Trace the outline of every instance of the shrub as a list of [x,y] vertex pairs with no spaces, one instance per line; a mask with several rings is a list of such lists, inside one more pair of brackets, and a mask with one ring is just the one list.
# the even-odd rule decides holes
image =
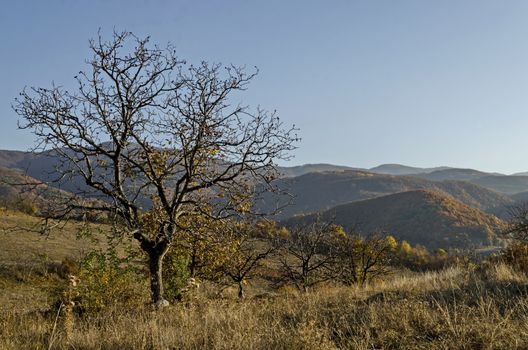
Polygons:
[[112,307],[120,306],[133,307],[142,305],[148,296],[148,287],[145,282],[142,271],[125,259],[119,258],[115,252],[111,251],[110,253],[106,254],[99,252],[92,252],[87,255],[80,264],[79,273],[79,295],[75,301],[80,311],[90,313],[94,313]]
[[413,271],[437,271],[442,269],[451,264],[457,263],[460,259],[457,257],[449,255],[447,251],[440,248],[433,254],[428,251],[424,246],[418,245],[412,247],[405,239],[397,248],[395,252],[395,257],[393,260],[393,265],[409,269]]
[[498,255],[494,257],[492,257],[491,261],[499,261],[504,263],[512,267],[516,270],[521,272],[528,273],[528,243],[520,241],[514,241]]
[[180,254],[174,254],[168,253],[164,261],[163,276],[164,281],[165,297],[169,300],[180,300],[182,297],[182,291],[187,285],[190,277],[189,264],[190,260],[188,256]]

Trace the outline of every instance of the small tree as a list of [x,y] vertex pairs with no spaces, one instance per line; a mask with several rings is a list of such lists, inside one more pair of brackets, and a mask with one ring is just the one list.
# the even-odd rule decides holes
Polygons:
[[367,282],[381,276],[385,275],[390,271],[389,264],[397,246],[397,243],[393,236],[385,236],[381,233],[375,233],[366,238],[362,237],[358,234],[348,233],[349,234],[343,233],[337,236],[334,242],[335,246],[335,258],[332,267],[336,280],[348,285],[357,284],[363,285]]
[[501,232],[503,237],[507,239],[508,245],[502,250],[498,256],[492,258],[491,261],[501,261],[523,272],[528,272],[528,203],[525,202],[509,208],[508,212],[509,218],[503,231]]
[[336,260],[335,241],[336,235],[342,234],[342,228],[333,224],[316,221],[316,222],[293,228],[288,237],[280,239],[277,241],[281,250],[279,257],[282,272],[287,281],[293,283],[299,290],[306,291],[318,284],[333,279],[335,276],[332,267]]
[[244,284],[252,278],[257,268],[262,266],[263,261],[275,251],[275,247],[270,243],[273,236],[273,232],[256,230],[261,227],[255,227],[250,223],[236,223],[231,225],[231,232],[228,245],[233,246],[234,248],[231,255],[222,267],[221,270],[228,278],[238,286],[238,298],[245,298]]
[[381,236],[379,233],[374,235],[363,240],[363,241],[359,248],[359,260],[360,264],[359,277],[359,281],[362,285],[369,281],[388,274],[390,271],[389,264],[393,256],[394,250],[393,240],[390,238]]
[[120,233],[135,238],[148,257],[153,303],[166,303],[163,297],[162,260],[173,243],[179,239],[180,222],[184,217],[199,214],[217,218],[248,211],[258,183],[269,190],[276,175],[275,160],[287,158],[297,139],[292,128],[284,128],[277,115],[258,109],[254,111],[245,106],[231,104],[232,96],[244,90],[257,73],[247,73],[243,67],[204,63],[188,66],[178,58],[170,44],[165,48],[149,44],[149,38],[141,39],[128,32],[115,33],[110,41],[104,41],[100,35],[89,43],[93,56],[88,62],[89,70],[77,74],[77,91],[69,91],[57,86],[24,90],[15,102],[14,109],[23,119],[21,127],[29,129],[36,135],[39,147],[61,161],[56,168],[57,181],[70,181],[83,185],[74,195],[101,199],[96,203],[70,199],[52,217],[63,218],[72,211],[103,211],[115,218]]

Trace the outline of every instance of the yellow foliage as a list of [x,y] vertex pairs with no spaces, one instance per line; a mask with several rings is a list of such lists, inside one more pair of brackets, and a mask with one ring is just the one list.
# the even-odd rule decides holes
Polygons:
[[447,256],[447,254],[446,250],[445,250],[441,248],[437,250],[437,256],[441,258],[443,258]]
[[190,277],[197,277],[214,280],[220,278],[219,271],[236,250],[238,242],[232,235],[228,228],[228,223],[224,220],[212,220],[202,215],[197,215],[190,217],[186,217],[180,224],[184,229],[179,233],[178,238],[169,255],[187,258]]
[[256,229],[258,234],[262,236],[273,236],[277,237],[284,238],[288,237],[290,233],[286,227],[279,227],[275,221],[265,220],[261,220],[255,224]]
[[329,226],[329,231],[337,236],[341,236],[342,237],[347,235],[343,227],[339,225],[333,224]]
[[387,244],[389,247],[391,251],[395,251],[397,249],[398,245],[397,241],[392,235],[388,235],[385,239]]
[[405,254],[411,254],[412,250],[412,248],[410,244],[407,241],[403,240],[400,245],[400,251]]

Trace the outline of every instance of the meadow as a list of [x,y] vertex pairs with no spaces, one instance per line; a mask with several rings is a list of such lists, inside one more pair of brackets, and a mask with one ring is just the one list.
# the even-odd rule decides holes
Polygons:
[[[95,312],[67,312],[67,305],[57,305],[61,295],[79,286],[78,293],[84,293],[82,277],[73,288],[64,273],[64,258],[75,259],[94,247],[91,240],[72,240],[66,232],[46,237],[30,232],[2,232],[2,248],[0,252],[0,349],[312,349],[522,349],[528,347],[528,276],[503,263],[485,262],[478,264],[465,261],[433,272],[394,271],[383,279],[361,286],[345,286],[327,283],[305,292],[286,287],[267,292],[259,281],[249,284],[247,297],[241,300],[236,297],[236,288],[227,288],[221,293],[213,293],[213,286],[204,284],[187,292],[180,301],[161,309],[153,309],[148,302],[148,286],[140,281],[123,279],[122,283],[131,283],[130,299],[123,301],[123,291],[114,291],[115,304],[111,300]],[[2,228],[14,224],[26,223],[35,219],[13,212],[3,212]]]

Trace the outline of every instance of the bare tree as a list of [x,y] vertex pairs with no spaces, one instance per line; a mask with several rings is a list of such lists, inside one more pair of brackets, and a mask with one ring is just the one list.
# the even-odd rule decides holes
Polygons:
[[251,198],[258,183],[269,189],[276,172],[274,161],[287,158],[297,139],[294,128],[285,128],[275,114],[230,102],[238,93],[245,90],[257,73],[247,73],[244,67],[224,66],[203,62],[195,67],[178,59],[171,45],[163,48],[149,43],[149,38],[139,38],[128,32],[121,32],[106,41],[100,35],[89,43],[94,56],[88,61],[89,70],[81,72],[76,76],[77,90],[69,91],[60,87],[24,89],[13,108],[23,119],[20,127],[30,129],[37,136],[39,150],[50,151],[62,161],[57,168],[57,181],[81,181],[83,188],[76,195],[96,197],[102,201],[86,203],[81,200],[70,201],[53,217],[62,218],[71,210],[105,212],[122,225],[121,233],[135,238],[149,259],[152,303],[163,304],[162,261],[174,240],[178,239],[180,219],[198,212],[213,218],[224,217],[235,212],[247,212],[250,208]]
[[294,284],[299,290],[306,291],[318,284],[333,279],[335,275],[332,267],[335,262],[336,256],[335,246],[334,242],[336,233],[336,225],[324,222],[316,221],[316,222],[293,228],[290,232],[289,236],[277,241],[281,250],[279,258],[284,276],[287,281]]
[[509,218],[506,226],[502,233],[505,236],[523,242],[528,242],[528,203],[521,203],[508,209]]

